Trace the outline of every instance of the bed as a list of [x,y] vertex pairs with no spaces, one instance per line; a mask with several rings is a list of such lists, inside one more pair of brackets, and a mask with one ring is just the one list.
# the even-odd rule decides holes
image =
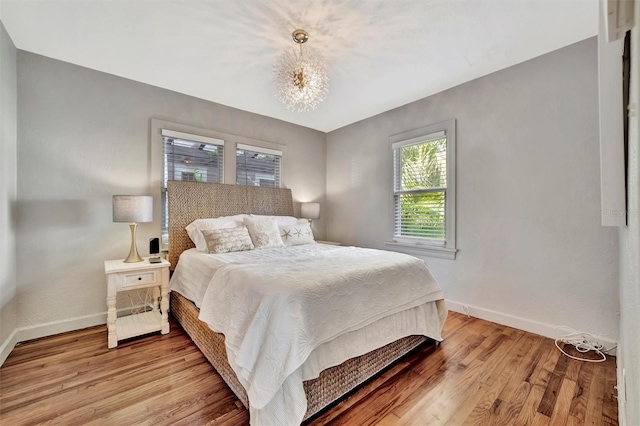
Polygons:
[[[242,213],[281,216],[293,216],[293,205],[290,189],[285,189],[170,181],[168,185],[169,203],[169,260],[173,271],[183,254],[183,266],[197,258],[193,244],[184,228],[195,219],[234,215]],[[298,420],[307,420],[407,354],[422,345],[440,339],[439,330],[430,334],[434,339],[419,335],[410,335],[395,340],[390,343],[385,342],[358,356],[351,357],[338,365],[329,363],[327,368],[307,374],[310,379],[303,381],[304,395],[304,409]],[[238,371],[238,367],[228,356],[228,346],[232,344],[231,335],[226,345],[224,335],[213,331],[207,324],[199,319],[200,311],[194,302],[178,292],[173,291],[171,295],[171,312],[210,362],[241,401],[251,412],[252,423],[266,423],[279,417],[264,417],[268,421],[253,421],[259,418],[255,407],[251,404],[247,391],[241,382],[248,384],[244,375],[239,379],[231,365]],[[314,246],[297,250],[301,255],[339,259],[349,251],[331,252],[335,248]],[[424,303],[424,309],[429,310],[432,324],[435,320],[441,329],[447,311],[441,298]],[[359,329],[350,331],[354,341],[364,335],[375,336],[376,320]],[[321,346],[339,345],[340,337]],[[258,400],[254,389],[247,386],[253,394],[251,401]],[[404,310],[393,314],[399,316],[404,315]],[[411,309],[422,309],[422,304]],[[398,316],[400,323],[407,321]],[[191,293],[191,299],[199,299]]]

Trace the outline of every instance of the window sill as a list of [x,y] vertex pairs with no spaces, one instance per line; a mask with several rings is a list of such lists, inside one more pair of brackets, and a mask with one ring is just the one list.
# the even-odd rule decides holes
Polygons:
[[401,243],[393,241],[385,241],[385,245],[390,246],[395,251],[422,256],[451,260],[455,260],[457,249],[454,249],[442,247],[419,244]]

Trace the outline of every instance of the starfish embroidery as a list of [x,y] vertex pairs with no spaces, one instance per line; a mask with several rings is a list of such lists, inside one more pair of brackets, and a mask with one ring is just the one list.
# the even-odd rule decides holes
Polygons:
[[290,230],[285,230],[282,232],[284,232],[281,237],[286,240],[291,237],[291,235]]
[[312,235],[311,234],[311,233],[310,229],[306,229],[305,235],[308,236]]
[[300,228],[296,228],[296,231],[293,233],[299,238],[301,238],[303,234]]

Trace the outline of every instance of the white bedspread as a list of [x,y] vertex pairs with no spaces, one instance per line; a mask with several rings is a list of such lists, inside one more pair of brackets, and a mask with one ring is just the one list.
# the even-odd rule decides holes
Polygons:
[[[409,335],[418,334],[441,340],[440,332],[446,316],[442,293],[423,261],[408,255],[376,250],[319,245],[268,249],[211,256],[204,263],[215,271],[205,292],[191,291],[201,308],[200,316],[213,330],[224,334],[229,362],[249,395],[251,423],[255,425],[299,424],[306,411],[306,399],[302,382],[316,377],[324,369]],[[189,264],[181,258],[172,281],[172,290],[182,286],[179,282],[186,272],[179,269]]]

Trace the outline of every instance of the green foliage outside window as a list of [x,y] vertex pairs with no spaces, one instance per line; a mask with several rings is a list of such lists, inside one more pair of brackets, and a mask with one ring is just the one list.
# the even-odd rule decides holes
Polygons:
[[396,208],[400,207],[399,229],[396,229],[396,235],[445,240],[445,200],[446,178],[446,138],[400,148],[401,156],[401,178],[400,187],[396,191],[407,191],[428,190],[432,191],[403,193],[396,194]]

